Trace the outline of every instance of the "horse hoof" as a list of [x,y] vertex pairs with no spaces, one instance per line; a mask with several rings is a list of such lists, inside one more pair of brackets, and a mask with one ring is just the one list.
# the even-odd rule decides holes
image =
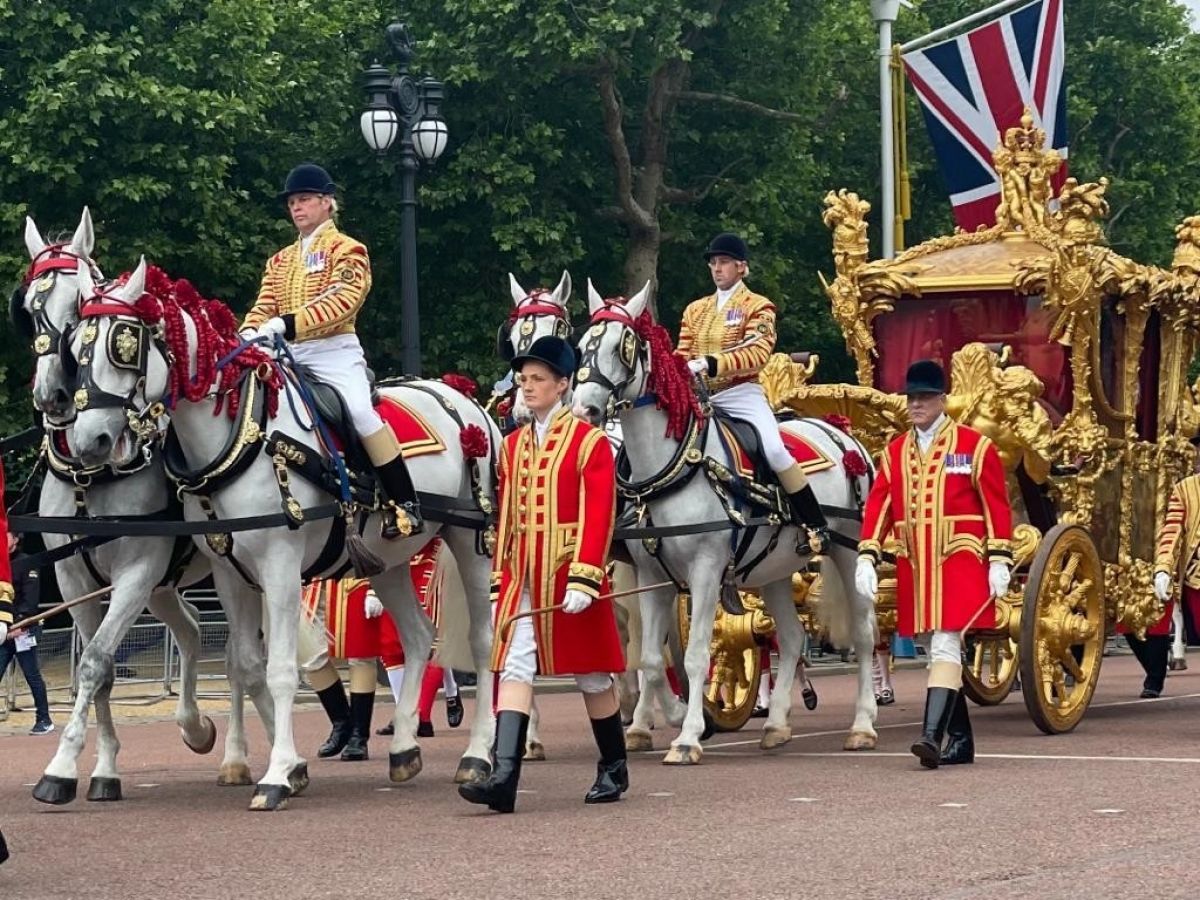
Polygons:
[[419,746],[397,753],[389,753],[389,780],[394,783],[404,783],[414,778],[422,770],[423,765]]
[[663,759],[663,765],[676,765],[680,766],[699,765],[703,754],[702,748],[698,746],[680,745],[671,747]]
[[454,777],[454,782],[458,784],[477,783],[484,781],[490,775],[492,768],[487,760],[471,757],[462,757]]
[[1187,670],[1187,663],[1185,659],[1171,659],[1168,666],[1169,671],[1183,671]]
[[86,797],[87,801],[100,802],[118,801],[122,799],[121,782],[119,778],[97,777],[90,778],[89,788]]
[[716,731],[716,722],[707,710],[702,710],[704,727],[700,737],[701,742],[708,741]]
[[307,764],[305,761],[296,765],[288,774],[288,779],[290,791],[292,796],[298,796],[309,786],[310,782]]
[[70,803],[76,799],[78,779],[74,778],[66,778],[49,775],[42,775],[32,792],[34,798],[40,802],[53,805],[64,805]]
[[845,739],[843,747],[844,751],[853,751],[872,750],[876,749],[878,736],[862,732],[851,732]]
[[524,761],[546,761],[546,754],[544,746],[540,741],[530,740],[527,744],[525,753],[523,757]]
[[289,787],[284,785],[259,785],[255,790],[249,807],[250,811],[280,811],[286,809],[288,805],[288,800],[291,792]]
[[204,737],[195,744],[189,738],[187,732],[181,728],[182,740],[188,748],[196,754],[203,755],[210,753],[214,748],[217,737],[217,728],[209,716],[201,716],[201,725],[204,730]]
[[632,728],[626,729],[625,738],[626,751],[649,751],[654,750],[653,745],[652,735],[647,731],[630,727]]
[[246,786],[254,783],[248,765],[244,763],[231,763],[222,765],[218,777],[218,786]]
[[790,726],[786,724],[782,726],[765,726],[760,742],[760,749],[765,750],[772,750],[783,746],[790,742],[792,738],[792,730]]

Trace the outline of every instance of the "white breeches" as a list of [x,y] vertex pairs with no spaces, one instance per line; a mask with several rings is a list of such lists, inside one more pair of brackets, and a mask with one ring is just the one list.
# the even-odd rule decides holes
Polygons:
[[356,334],[344,334],[290,344],[290,349],[295,361],[309,369],[319,380],[337,388],[343,397],[354,428],[360,437],[367,437],[383,428],[385,424],[372,405],[365,357]]
[[930,662],[946,662],[961,666],[963,645],[961,633],[957,631],[934,631],[931,636],[930,643]]
[[[532,617],[527,616],[513,623],[511,640],[500,677],[501,682],[510,682],[532,684],[537,670],[536,642]],[[574,676],[577,685],[581,692],[587,694],[596,694],[606,692],[614,683],[610,673],[592,673]],[[532,606],[528,592],[524,592],[517,612],[527,612]]]
[[710,397],[713,407],[733,417],[752,423],[759,435],[763,455],[773,471],[782,472],[797,464],[786,448],[779,433],[779,425],[768,403],[761,385],[756,382],[746,382],[729,387],[714,394]]
[[297,648],[297,663],[302,672],[315,672],[323,668],[329,661],[327,633],[324,616],[324,603],[323,598],[311,619],[302,609],[299,622]]

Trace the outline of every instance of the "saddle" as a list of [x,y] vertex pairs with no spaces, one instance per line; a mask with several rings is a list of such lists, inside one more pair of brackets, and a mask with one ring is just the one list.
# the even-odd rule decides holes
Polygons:
[[[297,378],[303,381],[308,388],[315,407],[312,411],[331,432],[334,439],[340,442],[343,455],[348,459],[363,461],[366,457],[357,433],[354,427],[341,392],[335,386],[320,380],[309,368],[298,364],[294,370]],[[374,372],[368,367],[367,374],[372,405],[379,407],[380,398]]]

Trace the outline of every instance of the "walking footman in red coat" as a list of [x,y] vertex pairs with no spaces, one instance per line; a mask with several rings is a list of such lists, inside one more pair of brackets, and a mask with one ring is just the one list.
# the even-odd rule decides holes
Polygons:
[[[965,697],[961,694],[963,634],[969,629],[995,627],[995,599],[1006,594],[1010,580],[1012,524],[1003,466],[992,442],[975,430],[955,423],[945,415],[946,378],[941,366],[924,359],[909,367],[905,392],[912,429],[893,441],[881,457],[878,475],[866,503],[856,583],[859,592],[874,599],[877,589],[876,567],[889,530],[897,540],[896,562],[898,631],[903,637],[932,631],[927,697],[922,735],[910,748],[926,768],[974,762],[974,746]],[[943,753],[941,743],[947,732],[950,738]]]
[[[512,360],[524,399],[534,420],[508,435],[501,450],[499,485],[500,517],[491,593],[497,605],[492,667],[499,675],[495,769],[485,782],[459,786],[462,797],[500,812],[513,812],[526,739],[534,675],[574,675],[582,693],[600,755],[596,780],[584,799],[588,803],[616,802],[629,785],[618,697],[611,673],[623,671],[625,664],[611,601],[596,599],[605,592],[605,567],[614,526],[616,481],[613,456],[604,432],[572,416],[562,401],[575,368],[574,350],[561,338],[549,336],[536,340],[527,353]],[[531,610],[533,614],[504,627],[513,615]]]

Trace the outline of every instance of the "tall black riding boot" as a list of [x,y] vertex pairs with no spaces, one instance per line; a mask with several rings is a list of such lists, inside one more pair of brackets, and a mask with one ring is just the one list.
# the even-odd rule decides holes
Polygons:
[[364,761],[369,759],[368,742],[371,731],[371,721],[375,697],[373,693],[359,693],[351,692],[350,697],[350,704],[352,728],[349,739],[341,753],[341,760],[346,761]]
[[393,459],[375,467],[385,499],[385,503],[391,510],[385,510],[382,537],[386,540],[394,540],[420,531],[423,526],[414,484],[402,456],[397,456]]
[[461,784],[458,789],[460,796],[472,803],[487,805],[493,811],[511,814],[514,810],[530,715],[512,710],[500,710],[497,715],[497,728],[495,748],[495,765],[490,776],[482,782]]
[[629,787],[629,782],[624,732],[619,711],[608,717],[590,720],[593,732],[600,755],[595,782],[585,796],[585,803],[590,804],[616,802]]
[[922,766],[933,769],[938,767],[941,754],[941,744],[959,692],[951,688],[939,687],[929,687],[927,692],[922,733],[920,738],[911,745],[911,752],[918,757]]
[[951,713],[946,731],[948,740],[945,748],[940,757],[940,765],[972,764],[974,760],[974,749],[973,734],[968,714],[967,701],[964,694],[959,691]]
[[341,680],[316,693],[332,725],[330,735],[317,751],[318,758],[328,758],[340,753],[349,741],[352,729],[351,712]]
[[806,484],[800,489],[787,495],[796,521],[808,529],[810,537],[810,546],[815,556],[828,552],[830,540],[827,521],[816,497],[810,485]]

